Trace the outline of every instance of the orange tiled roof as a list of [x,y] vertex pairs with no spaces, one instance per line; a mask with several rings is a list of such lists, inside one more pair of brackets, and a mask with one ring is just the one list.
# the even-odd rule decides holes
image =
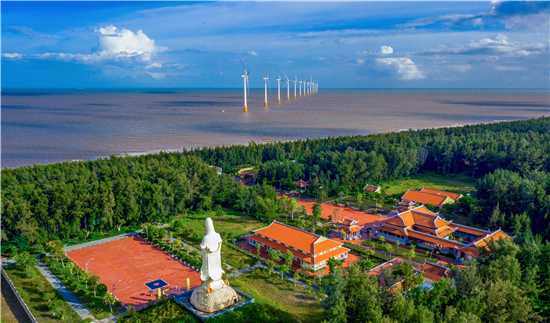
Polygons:
[[293,254],[294,256],[299,258],[307,262],[312,263],[313,259],[314,258],[310,256],[303,253],[287,247],[283,245],[273,241],[267,239],[257,235],[252,235],[247,238],[254,240],[255,240],[263,244],[279,250],[286,253],[289,249]]
[[480,256],[479,255],[479,249],[476,248],[475,245],[471,244],[471,245],[466,246],[459,249],[460,251],[465,253],[468,254],[473,255],[476,257]]
[[450,248],[458,249],[465,246],[464,244],[454,241],[448,240],[427,234],[412,230],[408,229],[410,230],[407,230],[409,236],[415,238],[426,241],[432,243],[440,245],[445,247]]
[[402,206],[409,206],[414,204],[414,202],[410,201],[401,201],[400,204]]
[[456,231],[462,232],[473,235],[478,236],[484,236],[488,234],[490,234],[490,232],[485,230],[475,228],[462,225],[454,223],[453,223],[449,225],[449,226],[458,230]]
[[383,224],[378,227],[377,228],[377,229],[382,230],[395,234],[406,237],[407,236],[406,229],[387,224]]
[[431,204],[438,207],[444,202],[447,196],[437,195],[438,194],[429,193],[413,190],[409,190],[403,195],[402,199],[405,200],[412,201],[424,204]]
[[363,228],[362,227],[353,225],[355,226],[338,226],[337,228],[339,231],[342,230],[347,233],[351,233],[359,231]]
[[410,225],[407,225],[403,218],[402,219],[398,213],[397,215],[395,215],[386,219],[382,219],[381,221],[386,223],[401,227],[406,227]]
[[427,188],[422,188],[422,190],[420,191],[424,192],[436,194],[450,197],[451,198],[456,201],[460,196],[461,198],[461,194],[449,192],[438,190]]
[[424,233],[426,233],[431,235],[436,236],[437,234],[436,230],[431,228],[426,228],[421,226],[413,225],[412,228],[413,230],[418,231]]
[[364,189],[364,190],[372,192],[374,192],[379,189],[379,187],[374,185],[371,185],[367,184]]
[[479,247],[484,247],[492,240],[498,240],[502,238],[506,238],[509,239],[511,238],[503,232],[500,229],[487,236],[478,239],[472,244],[476,245],[479,249]]
[[342,220],[340,220],[340,224],[347,226],[349,226],[359,223],[359,221],[351,219],[345,218]]
[[456,231],[457,230],[448,226],[444,226],[437,230],[437,235],[440,237],[444,237]]
[[433,212],[431,211],[423,205],[419,206],[413,209],[416,211],[430,214],[434,215],[438,215],[438,213],[437,212]]
[[437,264],[435,264],[425,261],[423,265],[419,267],[413,269],[416,271],[422,271],[424,276],[425,277],[439,282],[443,277],[454,277],[455,273],[450,269]]
[[276,221],[273,221],[268,227],[262,228],[254,231],[256,234],[273,239],[278,242],[295,248],[299,250],[313,255],[335,247],[342,244],[333,240],[327,239],[314,234],[303,231]]
[[326,253],[322,255],[318,256],[315,257],[315,263],[318,263],[323,261],[341,254],[349,251],[350,249],[343,247],[341,247],[337,249]]

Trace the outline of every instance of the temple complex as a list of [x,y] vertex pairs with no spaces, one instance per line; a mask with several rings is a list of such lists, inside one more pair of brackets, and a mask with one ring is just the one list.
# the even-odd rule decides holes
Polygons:
[[431,249],[438,249],[444,253],[451,253],[457,257],[460,262],[460,258],[467,259],[477,258],[479,255],[479,249],[487,244],[492,239],[511,238],[499,229],[492,232],[463,225],[455,224],[440,217],[438,213],[430,211],[424,206],[419,206],[405,211],[399,212],[395,215],[383,220],[381,225],[375,226],[374,232],[379,236],[384,236],[386,240],[405,244],[413,242],[420,246]]

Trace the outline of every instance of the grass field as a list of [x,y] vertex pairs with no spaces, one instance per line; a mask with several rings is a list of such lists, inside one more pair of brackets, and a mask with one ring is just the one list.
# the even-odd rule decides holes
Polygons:
[[49,293],[54,293],[56,298],[63,301],[64,320],[61,320],[53,316],[51,311],[48,306],[48,302],[43,297],[40,289],[37,284],[33,284],[31,279],[26,278],[23,272],[13,265],[11,266],[3,267],[14,285],[18,289],[21,296],[37,320],[42,323],[59,322],[81,322],[81,319],[63,299],[57,291],[46,279],[39,271],[38,268],[34,268],[38,285],[39,284],[44,284],[44,294]]
[[439,175],[432,172],[427,172],[403,179],[381,184],[383,191],[393,194],[403,192],[409,189],[419,190],[424,187],[459,193],[469,193],[475,190],[474,185],[478,178],[474,178],[461,174]]
[[213,212],[206,212],[191,214],[184,217],[180,218],[183,224],[183,228],[176,230],[176,236],[189,243],[197,247],[202,238],[206,234],[205,219],[208,217],[212,218],[216,232],[218,232],[225,239],[232,237],[237,237],[249,233],[254,230],[265,226],[265,224],[253,217],[247,216],[239,212],[231,211],[226,211],[223,216],[219,217]]
[[221,253],[222,253],[221,258],[222,256],[223,261],[239,269],[241,269],[245,267],[249,267],[254,265],[258,261],[254,258],[249,256],[244,253],[234,249],[228,246],[224,246]]
[[281,281],[280,276],[275,274],[270,276],[268,271],[259,269],[249,273],[233,278],[230,281],[233,286],[254,298],[258,301],[267,303],[284,311],[291,313],[297,322],[309,322],[307,323],[319,322],[323,319],[324,311],[314,293],[308,294],[304,288],[299,286],[295,288],[292,282],[287,280]]

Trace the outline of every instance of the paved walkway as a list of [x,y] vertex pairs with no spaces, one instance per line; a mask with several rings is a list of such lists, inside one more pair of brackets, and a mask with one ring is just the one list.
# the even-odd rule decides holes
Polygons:
[[58,277],[53,274],[43,261],[39,260],[37,255],[38,262],[37,266],[40,271],[44,276],[51,284],[61,295],[65,300],[82,319],[89,318],[93,319],[95,318],[92,314],[78,299],[75,295],[71,293],[59,279]]

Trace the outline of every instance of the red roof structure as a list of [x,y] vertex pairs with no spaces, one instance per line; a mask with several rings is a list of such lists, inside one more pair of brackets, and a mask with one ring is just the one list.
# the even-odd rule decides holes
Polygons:
[[323,261],[327,259],[327,254],[332,256],[328,258],[335,257],[341,259],[345,257],[350,249],[343,247],[343,244],[334,240],[313,234],[282,223],[274,220],[268,227],[262,228],[254,231],[255,235],[249,236],[249,241],[253,240],[270,247],[285,252],[290,249],[295,257],[312,264],[312,268],[319,268],[324,266]]
[[[451,252],[460,257],[470,258],[479,256],[479,248],[486,246],[491,239],[511,238],[500,230],[492,232],[452,223],[441,218],[437,213],[429,211],[425,206],[419,206],[382,220],[383,224],[377,226],[378,234],[384,236],[389,240],[401,239],[422,244],[431,248],[437,248]],[[458,238],[462,238],[461,242],[457,242]]]
[[413,190],[409,190],[403,195],[402,200],[406,201],[410,201],[423,204],[430,204],[440,208],[444,204],[454,202],[454,200],[447,196],[441,195],[425,192]]
[[453,278],[456,276],[456,272],[446,267],[440,265],[425,261],[423,265],[412,269],[416,272],[422,272],[424,277],[433,281],[439,282],[442,278],[447,277]]
[[445,196],[447,196],[456,201],[457,200],[462,197],[462,195],[458,193],[449,192],[438,190],[427,188],[422,188],[422,192],[430,193]]
[[306,181],[300,180],[298,181],[296,181],[295,184],[296,184],[298,188],[304,188],[308,186],[309,185]]
[[370,192],[380,193],[381,192],[381,188],[379,186],[367,184],[364,188],[365,191]]

